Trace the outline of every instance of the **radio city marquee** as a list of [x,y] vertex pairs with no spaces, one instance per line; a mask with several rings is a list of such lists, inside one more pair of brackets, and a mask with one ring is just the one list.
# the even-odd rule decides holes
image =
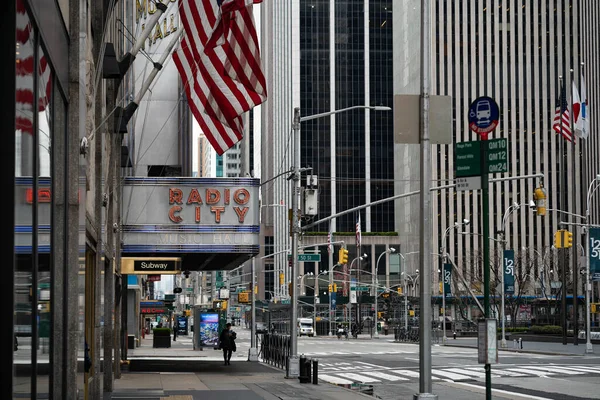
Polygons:
[[169,248],[180,249],[176,252],[201,251],[203,247],[211,247],[219,252],[218,247],[236,252],[235,246],[258,246],[259,222],[258,216],[259,208],[258,196],[259,180],[252,178],[142,178],[128,177],[124,178],[123,193],[123,234],[125,245],[138,246],[153,246],[162,251]]

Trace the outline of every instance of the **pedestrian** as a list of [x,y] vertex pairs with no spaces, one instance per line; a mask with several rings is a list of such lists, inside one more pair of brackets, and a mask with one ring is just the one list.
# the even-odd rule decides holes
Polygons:
[[225,328],[221,332],[219,336],[219,348],[223,350],[224,365],[230,365],[230,360],[232,353],[231,327],[231,323],[227,323]]
[[174,324],[173,329],[173,340],[176,341],[177,337],[178,329],[176,328],[178,328],[176,324]]

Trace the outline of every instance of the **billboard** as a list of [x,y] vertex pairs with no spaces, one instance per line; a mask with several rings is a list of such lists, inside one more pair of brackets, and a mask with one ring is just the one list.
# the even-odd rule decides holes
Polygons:
[[218,346],[219,336],[219,313],[200,313],[200,346],[209,346],[214,347]]

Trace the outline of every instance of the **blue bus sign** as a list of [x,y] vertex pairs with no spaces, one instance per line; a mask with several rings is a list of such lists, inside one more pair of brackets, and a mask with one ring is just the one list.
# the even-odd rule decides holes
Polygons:
[[469,110],[469,126],[472,131],[486,138],[487,138],[487,134],[495,129],[499,122],[499,108],[497,104],[492,98],[485,96],[475,99],[471,104]]

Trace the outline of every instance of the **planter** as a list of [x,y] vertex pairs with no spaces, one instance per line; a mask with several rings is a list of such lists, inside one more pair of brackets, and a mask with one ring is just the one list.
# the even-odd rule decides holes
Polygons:
[[171,337],[169,336],[156,336],[156,334],[153,338],[153,348],[170,348],[171,346]]

